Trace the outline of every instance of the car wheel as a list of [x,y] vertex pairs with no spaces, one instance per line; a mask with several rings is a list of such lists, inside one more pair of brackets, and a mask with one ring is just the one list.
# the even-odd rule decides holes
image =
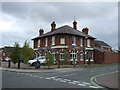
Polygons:
[[31,66],[35,66],[35,62],[31,64],[33,65]]

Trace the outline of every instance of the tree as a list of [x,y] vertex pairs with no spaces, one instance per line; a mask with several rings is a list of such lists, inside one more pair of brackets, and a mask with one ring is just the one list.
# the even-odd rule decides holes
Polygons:
[[52,64],[53,66],[54,60],[54,59],[53,55],[49,52],[47,52],[45,56],[46,62],[45,60],[46,63],[44,64],[48,66],[48,69]]
[[20,54],[20,49],[19,45],[20,47],[19,43],[15,42],[14,48],[11,54],[10,55],[11,60],[14,64],[18,62],[18,68],[20,68],[20,61],[19,63],[21,55],[20,56],[21,52]]
[[23,46],[22,53],[22,57],[24,61],[25,64],[27,64],[29,59],[31,59],[35,56],[34,55],[32,48],[30,48],[30,46],[28,42],[26,40]]

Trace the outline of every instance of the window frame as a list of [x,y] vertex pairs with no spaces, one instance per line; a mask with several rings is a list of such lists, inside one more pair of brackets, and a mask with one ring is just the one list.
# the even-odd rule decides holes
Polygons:
[[76,37],[74,36],[72,36],[72,45],[76,45]]
[[83,46],[83,38],[81,36],[80,41],[80,46]]
[[48,38],[46,36],[45,41],[45,46],[48,46]]
[[52,45],[55,45],[55,36],[52,36]]
[[65,54],[64,53],[60,53],[60,60],[63,61],[64,60],[64,56]]
[[90,39],[87,39],[87,47],[90,47],[91,41]]
[[60,44],[65,44],[65,38],[60,38]]
[[41,41],[39,38],[38,43],[38,47],[40,47]]

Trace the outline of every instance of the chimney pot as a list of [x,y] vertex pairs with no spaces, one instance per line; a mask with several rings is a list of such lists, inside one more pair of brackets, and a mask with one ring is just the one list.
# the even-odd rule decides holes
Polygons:
[[51,31],[54,31],[56,27],[55,21],[54,20],[51,24]]
[[40,37],[43,33],[44,35],[44,30],[42,29],[40,29],[39,31],[39,35]]
[[86,27],[87,28],[83,28],[82,31],[83,33],[88,34],[89,29]]
[[74,20],[73,25],[73,27],[76,31],[77,29],[77,22]]

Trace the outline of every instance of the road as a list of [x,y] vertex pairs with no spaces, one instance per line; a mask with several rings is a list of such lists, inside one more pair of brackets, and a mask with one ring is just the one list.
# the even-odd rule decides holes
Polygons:
[[112,66],[110,66],[99,68],[91,69],[87,69],[77,70],[65,72],[66,71],[61,72],[51,73],[19,73],[4,71],[2,73],[2,88],[99,88],[95,86],[90,82],[90,79],[94,76],[106,73],[118,71],[118,66],[116,65]]

